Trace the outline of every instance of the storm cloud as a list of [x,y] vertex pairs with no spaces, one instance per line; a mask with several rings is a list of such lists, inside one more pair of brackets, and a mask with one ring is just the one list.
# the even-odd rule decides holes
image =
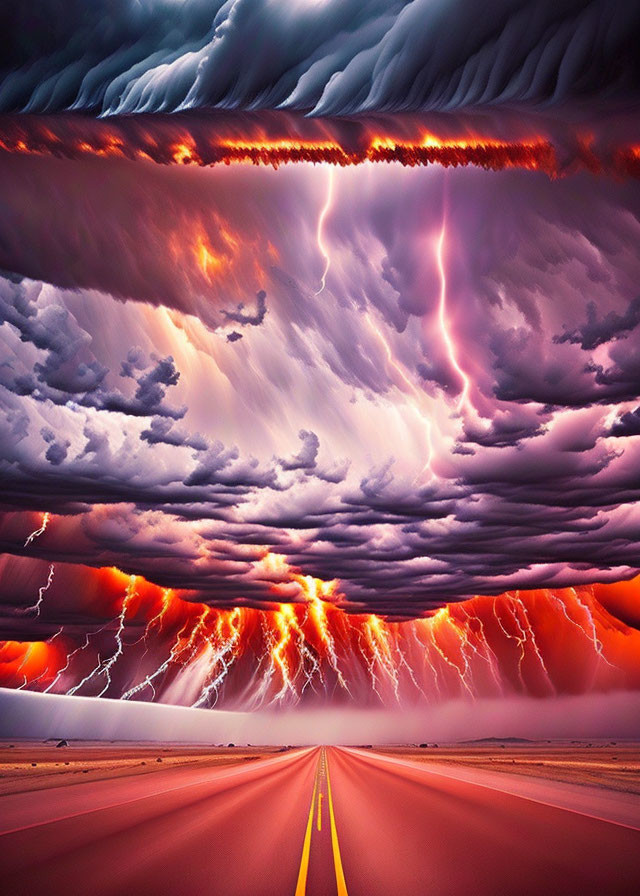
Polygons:
[[341,0],[284,7],[261,0],[189,0],[185,3],[124,0],[66,4],[62,16],[58,0],[47,0],[35,10],[7,9],[2,15],[1,29],[5,37],[0,107],[4,111],[48,112],[75,109],[108,115],[209,108],[226,109],[294,108],[320,115],[344,115],[403,110],[445,110],[505,104],[553,105],[597,99],[627,98],[638,90],[637,44],[640,13],[635,3],[611,4],[601,0],[493,0],[479,8],[461,0],[366,0]]
[[[480,9],[461,2],[335,2],[287,5],[259,2],[70,3],[64,9],[51,0],[34,11],[4,10],[2,31],[11,38],[0,76],[0,105],[10,139],[0,152],[0,344],[0,480],[4,518],[0,545],[8,554],[93,567],[114,566],[211,604],[272,605],[278,576],[264,558],[276,557],[303,574],[336,581],[345,608],[409,616],[478,594],[630,578],[637,569],[640,367],[640,184],[605,172],[577,124],[598,120],[594,141],[602,157],[614,152],[605,140],[637,101],[637,41],[640,13],[633,4],[495,1]],[[486,124],[494,138],[545,136],[549,118],[564,132],[553,168],[520,162],[525,170],[463,170],[385,165],[321,166],[299,163],[276,169],[234,162],[207,168],[208,129],[219,129],[218,142],[328,140],[357,149],[378,134],[379,114],[428,141],[426,111],[460,135]],[[47,151],[22,154],[16,128],[49,133]],[[86,129],[112,126],[88,154],[82,155]],[[44,535],[27,540],[46,511],[52,520]],[[63,151],[62,132],[80,156]],[[200,151],[202,167],[184,165]]]
[[[323,169],[178,171],[119,161],[104,163],[104,179],[90,186],[95,164],[20,158],[19,166],[34,175],[7,189],[6,233],[17,224],[17,210],[34,202],[46,217],[57,212],[48,182],[67,184],[67,166],[88,185],[81,201],[65,186],[66,230],[31,220],[28,238],[42,246],[36,263],[52,282],[8,274],[2,282],[4,326],[2,479],[5,507],[18,511],[1,543],[7,552],[99,566],[110,564],[213,603],[273,601],[271,579],[254,573],[268,551],[306,574],[339,582],[347,606],[408,615],[471,595],[630,577],[637,567],[635,547],[640,531],[637,439],[625,439],[638,403],[637,301],[640,194],[637,185],[579,175],[554,183],[543,174],[349,169],[333,174],[333,202],[323,228],[329,263],[324,290],[318,293],[323,261],[316,231],[328,184]],[[123,248],[115,267],[123,287],[113,295],[111,272],[96,262],[125,224],[136,240]],[[223,232],[236,264],[210,265],[208,280],[200,268],[199,239],[212,246]],[[199,228],[180,234],[142,199],[156,195]],[[85,216],[103,225],[69,268],[73,232]],[[25,549],[36,510],[63,519]],[[439,316],[441,283],[435,250],[444,224],[445,318]],[[108,205],[114,177],[127,184],[131,201],[121,210]],[[242,341],[229,342],[228,315],[246,327]],[[172,289],[175,270],[185,283],[200,277],[198,290]],[[248,287],[246,307],[230,312],[241,283]],[[18,269],[34,276],[33,257],[23,251]],[[250,278],[256,294],[269,297],[251,311]],[[208,200],[215,211],[215,225],[206,230]],[[243,222],[256,237],[242,243]],[[176,270],[171,250],[184,260]]]

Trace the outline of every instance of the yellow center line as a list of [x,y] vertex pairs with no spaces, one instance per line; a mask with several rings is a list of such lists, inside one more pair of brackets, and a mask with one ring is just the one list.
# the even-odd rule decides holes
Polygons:
[[312,832],[314,807],[318,783],[318,769],[316,769],[314,786],[305,835],[301,860],[295,893],[295,896],[305,896],[310,850]]
[[332,797],[328,759],[326,759],[327,792],[329,805],[332,845],[336,878],[337,890],[337,896],[348,896],[348,894],[340,854],[337,830],[335,820]]
[[321,831],[322,818],[321,813],[323,795],[321,791],[318,796],[318,800],[317,823],[317,831]]

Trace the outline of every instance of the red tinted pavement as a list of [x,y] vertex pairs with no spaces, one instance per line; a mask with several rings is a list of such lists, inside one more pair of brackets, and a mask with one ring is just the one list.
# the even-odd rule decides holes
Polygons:
[[71,894],[162,896],[383,896],[458,896],[527,896],[531,894],[622,896],[640,893],[640,831],[440,774],[429,768],[365,751],[325,748],[293,751],[271,759],[233,767],[166,770],[152,774],[22,793],[0,798],[0,878],[2,893],[24,896]]

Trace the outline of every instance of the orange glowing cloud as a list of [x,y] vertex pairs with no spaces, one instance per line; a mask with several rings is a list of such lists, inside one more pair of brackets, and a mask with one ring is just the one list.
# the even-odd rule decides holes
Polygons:
[[[204,166],[223,164],[247,164],[272,166],[304,162],[348,166],[364,163],[395,163],[405,166],[440,165],[446,167],[475,166],[489,170],[520,169],[541,171],[552,177],[561,173],[554,144],[549,136],[537,134],[505,140],[486,133],[461,133],[455,136],[439,136],[416,123],[407,125],[409,134],[400,134],[392,123],[388,132],[378,132],[363,124],[356,145],[344,139],[339,127],[328,122],[293,121],[283,113],[275,127],[279,134],[269,133],[255,121],[246,126],[246,135],[238,136],[238,127],[219,120],[209,124],[199,124],[197,132],[191,131],[188,124],[147,124],[144,120],[80,121],[62,116],[27,119],[6,118],[0,131],[0,150],[11,153],[46,155],[76,159],[92,157],[152,161],[161,164]],[[633,177],[639,176],[639,155],[637,145],[623,146],[607,152],[607,158],[599,158],[592,141],[576,133],[573,138],[574,154],[570,168],[584,168],[596,173],[606,170]],[[295,128],[295,138],[286,132]]]

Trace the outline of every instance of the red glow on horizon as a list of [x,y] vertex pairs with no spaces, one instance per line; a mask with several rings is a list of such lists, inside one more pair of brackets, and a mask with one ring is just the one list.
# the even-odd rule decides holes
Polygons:
[[204,147],[198,146],[187,133],[178,142],[170,142],[164,147],[148,145],[143,149],[127,145],[122,139],[111,134],[101,134],[91,139],[67,141],[45,130],[35,136],[15,138],[8,135],[0,137],[0,151],[21,154],[50,155],[73,159],[78,159],[89,156],[151,161],[162,164],[191,165],[203,167],[221,164],[248,164],[277,168],[281,165],[299,163],[326,164],[343,167],[366,163],[397,163],[405,167],[436,165],[444,167],[460,167],[473,166],[495,171],[513,168],[542,171],[552,177],[559,173],[553,144],[543,139],[508,142],[479,137],[474,140],[440,140],[431,135],[412,141],[397,141],[391,138],[373,138],[366,149],[357,151],[348,149],[333,141],[318,143],[308,141],[214,140]]
[[[344,167],[368,163],[394,163],[409,167],[435,165],[446,167],[472,166],[494,171],[509,169],[540,171],[554,178],[577,170],[627,177],[640,177],[640,146],[633,143],[598,149],[592,135],[575,133],[570,141],[569,158],[561,164],[552,138],[542,133],[505,139],[486,133],[462,131],[456,135],[439,136],[428,130],[418,120],[396,126],[390,122],[387,132],[375,130],[386,126],[358,122],[359,135],[355,143],[345,140],[339,123],[326,120],[298,120],[281,113],[277,119],[269,118],[269,131],[256,121],[229,122],[219,118],[199,121],[193,126],[182,120],[138,118],[98,120],[75,116],[6,116],[0,120],[0,151],[71,159],[94,158],[153,162],[165,165],[209,166],[239,164],[278,167],[283,164],[320,163]],[[295,133],[295,137],[286,136],[287,131]]]
[[[362,124],[362,135],[357,146],[344,143],[338,126],[328,122],[305,121],[294,128],[308,131],[308,136],[296,133],[296,138],[269,135],[259,125],[245,125],[247,133],[240,137],[235,130],[231,137],[224,123],[202,125],[197,133],[184,124],[167,123],[149,126],[145,121],[100,121],[72,118],[50,117],[45,119],[8,118],[0,124],[0,150],[11,153],[45,155],[74,159],[92,157],[152,161],[160,164],[201,166],[243,164],[273,166],[297,163],[322,163],[344,167],[366,163],[396,163],[407,167],[435,165],[446,167],[473,166],[489,170],[520,169],[541,171],[552,177],[560,174],[554,146],[548,139],[540,135],[510,140],[498,139],[488,134],[466,134],[455,137],[439,137],[417,125],[412,126],[413,136],[377,132]],[[283,117],[280,127],[289,127],[288,119]]]

